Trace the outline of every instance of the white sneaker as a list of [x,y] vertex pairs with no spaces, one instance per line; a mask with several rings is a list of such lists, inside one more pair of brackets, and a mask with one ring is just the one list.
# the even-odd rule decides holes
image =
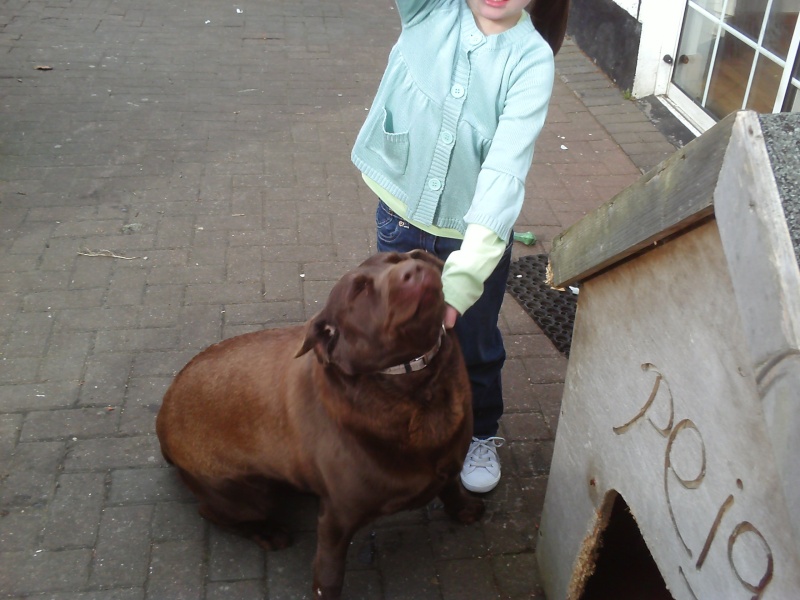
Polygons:
[[496,448],[502,446],[506,440],[500,437],[492,437],[481,439],[473,437],[461,471],[461,480],[465,488],[471,492],[482,493],[488,492],[495,488],[500,479],[501,473],[500,463]]

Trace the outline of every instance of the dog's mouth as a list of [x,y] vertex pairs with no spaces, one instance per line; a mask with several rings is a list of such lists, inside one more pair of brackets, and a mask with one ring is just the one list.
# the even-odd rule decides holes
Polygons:
[[400,322],[427,320],[431,318],[431,313],[439,313],[443,311],[443,297],[441,281],[440,277],[426,268],[421,268],[410,274],[405,272],[398,282],[389,300],[393,309],[396,320]]

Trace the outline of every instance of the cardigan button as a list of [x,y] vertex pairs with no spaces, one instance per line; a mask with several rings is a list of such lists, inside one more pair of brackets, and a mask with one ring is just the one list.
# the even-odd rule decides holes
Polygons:
[[451,132],[447,131],[443,131],[440,135],[440,139],[443,144],[449,145],[453,143],[454,141],[454,136]]
[[454,98],[461,99],[465,94],[465,89],[461,84],[456,84],[451,87],[451,94]]
[[472,45],[474,46],[479,44],[482,40],[482,36],[479,34],[475,33],[468,35],[468,42]]
[[439,191],[442,187],[442,183],[440,179],[436,178],[431,178],[428,182],[428,186],[431,191]]

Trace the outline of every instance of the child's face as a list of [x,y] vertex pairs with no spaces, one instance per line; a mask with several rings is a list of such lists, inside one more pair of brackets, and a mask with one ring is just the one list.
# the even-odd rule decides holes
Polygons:
[[483,33],[489,35],[500,33],[513,27],[519,20],[522,11],[532,0],[466,0],[474,16],[476,23]]

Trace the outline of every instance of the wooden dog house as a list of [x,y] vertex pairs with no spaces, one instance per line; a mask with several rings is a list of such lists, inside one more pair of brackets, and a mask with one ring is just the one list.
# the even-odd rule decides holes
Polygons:
[[628,585],[590,597],[736,600],[755,598],[782,600],[800,598],[800,230],[800,114],[761,115],[743,111],[731,115],[554,240],[550,259],[554,287],[581,284],[562,406],[537,549],[541,577],[549,600],[583,599],[610,543],[615,522],[627,515],[657,571],[663,595],[638,593],[652,584],[640,567],[617,570]]

